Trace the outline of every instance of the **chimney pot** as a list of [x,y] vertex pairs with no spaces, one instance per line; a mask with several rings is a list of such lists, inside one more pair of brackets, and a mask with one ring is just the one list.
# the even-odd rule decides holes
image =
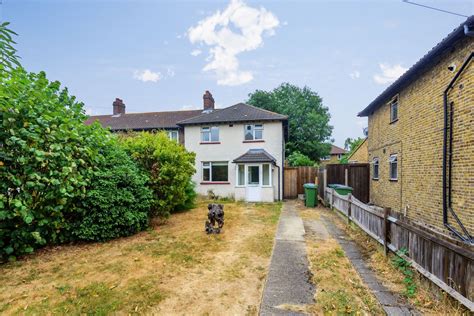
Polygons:
[[125,104],[124,104],[122,99],[118,98],[117,97],[113,103],[113,115],[116,115],[125,114]]
[[206,90],[203,96],[203,107],[204,111],[213,111],[214,109],[214,105],[215,105],[213,96],[212,95],[208,90]]

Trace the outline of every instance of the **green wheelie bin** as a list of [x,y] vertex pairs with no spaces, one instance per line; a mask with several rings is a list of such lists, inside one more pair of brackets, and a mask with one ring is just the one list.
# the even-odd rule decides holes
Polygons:
[[310,183],[306,183],[305,185],[304,183],[305,199],[305,206],[308,207],[313,207],[317,206],[318,201],[317,198],[317,190],[318,186],[316,184]]

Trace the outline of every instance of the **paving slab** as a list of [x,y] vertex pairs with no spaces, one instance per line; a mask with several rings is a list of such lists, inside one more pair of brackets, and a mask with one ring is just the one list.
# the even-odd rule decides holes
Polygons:
[[277,230],[269,271],[265,285],[260,310],[260,315],[304,315],[303,313],[293,312],[278,308],[282,305],[305,305],[314,303],[314,298],[315,288],[311,281],[311,274],[309,270],[304,237],[305,233],[303,222],[295,210],[295,202],[291,201],[284,203]]

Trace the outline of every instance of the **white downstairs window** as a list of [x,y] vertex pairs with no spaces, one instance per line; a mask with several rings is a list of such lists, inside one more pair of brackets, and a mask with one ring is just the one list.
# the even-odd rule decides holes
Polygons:
[[228,180],[228,162],[203,162],[202,165],[202,181],[205,182],[227,182]]

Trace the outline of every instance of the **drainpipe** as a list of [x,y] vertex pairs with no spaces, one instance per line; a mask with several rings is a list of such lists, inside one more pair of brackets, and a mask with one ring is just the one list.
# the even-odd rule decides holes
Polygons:
[[280,178],[281,180],[280,171],[280,166],[279,166],[275,164],[275,165],[278,169],[278,201],[281,201],[281,197],[280,192],[281,194],[280,187]]
[[[443,163],[442,167],[443,179],[442,183],[443,185],[442,192],[443,190],[443,222],[444,226],[460,239],[465,242],[473,244],[474,240],[460,220],[459,218],[452,208],[452,157],[453,113],[453,102],[450,103],[448,109],[448,94],[461,74],[467,67],[470,62],[474,57],[474,51],[465,61],[448,85],[443,95],[444,111],[443,147]],[[462,233],[456,230],[453,226],[449,224],[448,217],[448,211],[449,211],[461,229]],[[474,31],[470,30],[468,26],[464,25],[465,35],[474,37]],[[448,142],[448,127],[449,129],[449,145]]]

